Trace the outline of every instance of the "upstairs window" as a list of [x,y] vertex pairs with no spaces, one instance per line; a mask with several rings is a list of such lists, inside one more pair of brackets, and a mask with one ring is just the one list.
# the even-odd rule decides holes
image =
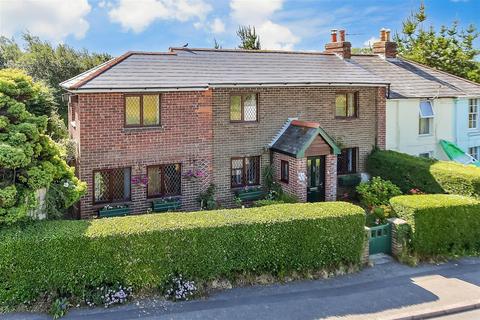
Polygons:
[[125,127],[135,127],[160,126],[160,96],[157,94],[133,95],[125,95]]
[[346,148],[341,150],[341,154],[337,156],[337,174],[339,175],[356,173],[357,171],[358,148],[354,147],[356,148]]
[[432,133],[433,121],[434,114],[432,106],[431,101],[427,100],[423,101],[421,101],[419,107],[419,135],[428,135]]
[[468,122],[468,126],[470,129],[474,129],[478,128],[478,108],[480,99],[470,99],[469,102],[469,111]]
[[281,160],[281,164],[280,168],[281,174],[281,181],[288,184],[289,180],[289,162],[284,160]]
[[244,187],[248,186],[259,185],[260,181],[260,156],[255,156],[251,157],[231,158],[231,187]]
[[335,110],[335,116],[338,118],[356,118],[358,115],[358,91],[353,93],[336,93]]
[[117,169],[106,169],[94,171],[94,203],[106,203],[126,201],[130,201],[131,179],[131,168],[119,168]]
[[230,122],[256,122],[258,117],[258,113],[257,94],[245,94],[241,95],[230,95]]
[[150,166],[147,167],[147,175],[148,179],[147,190],[147,197],[153,197],[176,196],[181,195],[181,164],[177,163],[178,164],[169,164]]

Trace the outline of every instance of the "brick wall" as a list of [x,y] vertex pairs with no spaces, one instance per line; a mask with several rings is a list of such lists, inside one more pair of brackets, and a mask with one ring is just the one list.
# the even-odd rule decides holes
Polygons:
[[[269,163],[269,154],[265,147],[278,132],[288,117],[297,117],[302,120],[319,122],[322,128],[337,141],[341,141],[343,147],[359,147],[359,171],[365,170],[365,159],[378,140],[380,148],[385,146],[385,125],[377,122],[377,112],[380,120],[384,122],[385,112],[385,90],[374,87],[354,87],[346,89],[345,87],[290,87],[288,88],[264,88],[242,89],[221,88],[213,90],[213,179],[218,189],[219,200],[227,204],[232,202],[232,192],[230,186],[230,158],[235,156],[262,155],[262,168]],[[229,102],[231,93],[258,93],[258,123],[229,123]],[[359,110],[357,119],[347,120],[335,119],[335,92],[359,91]]]
[[[301,158],[297,159],[277,152],[273,152],[273,160],[274,176],[274,180],[278,182],[282,188],[284,192],[297,197],[300,202],[307,202],[307,165],[306,158]],[[280,166],[281,160],[288,161],[289,165],[289,179],[288,183],[280,181]]]
[[[78,172],[79,178],[88,183],[87,193],[81,200],[81,218],[96,216],[98,208],[104,205],[93,205],[93,170],[111,168],[131,167],[131,176],[146,175],[146,166],[171,163],[182,163],[182,173],[190,169],[203,169],[207,175],[203,180],[192,182],[182,179],[182,208],[186,210],[198,209],[197,196],[210,182],[212,167],[212,128],[211,91],[199,91],[195,92],[170,92],[161,94],[161,127],[151,128],[124,128],[123,93],[80,94],[77,107],[76,128],[70,127],[71,136],[76,138],[79,146]],[[146,198],[146,187],[141,185],[131,185],[131,205],[135,213],[142,213],[151,205]],[[79,131],[81,129],[81,135],[78,141]]]
[[335,201],[337,194],[337,155],[331,154],[325,156],[325,201]]

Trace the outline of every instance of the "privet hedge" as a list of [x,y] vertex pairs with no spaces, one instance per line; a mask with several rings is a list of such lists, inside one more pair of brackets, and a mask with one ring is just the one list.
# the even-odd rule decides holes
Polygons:
[[416,195],[400,196],[392,198],[390,202],[396,214],[401,218],[407,221],[412,229],[412,247],[413,251],[421,256],[477,254],[480,253],[480,201],[472,198],[456,195],[446,195],[439,194],[435,195]]
[[22,228],[18,227],[0,231],[0,303],[11,305],[33,300],[46,293],[80,297],[89,287],[118,282],[138,288],[159,287],[171,273],[179,273],[192,280],[206,280],[221,276],[230,277],[240,272],[271,273],[334,267],[344,264],[354,264],[359,262],[364,239],[365,212],[359,207],[344,202],[309,204],[286,204],[257,208],[185,213],[169,213],[80,221],[54,221],[40,222]]
[[480,168],[472,166],[468,166],[457,163],[444,161],[437,161],[409,155],[392,151],[387,151],[375,150],[369,157],[367,163],[367,171],[373,176],[379,176],[386,180],[390,180],[399,187],[405,194],[412,189],[419,189],[424,192],[433,194],[442,193],[456,194],[475,197],[480,199]]

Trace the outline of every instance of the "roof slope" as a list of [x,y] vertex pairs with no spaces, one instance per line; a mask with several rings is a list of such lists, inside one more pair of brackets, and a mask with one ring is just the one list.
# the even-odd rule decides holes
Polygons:
[[150,53],[134,52],[128,53],[116,59],[102,69],[91,70],[86,73],[66,81],[61,84],[65,89],[147,89],[170,88],[204,88],[217,85],[257,85],[268,84],[272,85],[297,84],[363,84],[386,85],[386,81],[360,67],[355,63],[344,60],[332,54],[301,52],[203,49],[172,48],[170,53]]
[[470,81],[414,62],[400,58],[396,58],[384,59],[376,55],[352,55],[352,60],[360,66],[390,82],[390,98],[394,99],[403,98],[420,98],[443,97],[480,96],[480,85]]

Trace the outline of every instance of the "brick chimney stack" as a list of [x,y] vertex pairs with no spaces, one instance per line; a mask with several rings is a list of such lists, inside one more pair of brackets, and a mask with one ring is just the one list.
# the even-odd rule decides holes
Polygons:
[[380,40],[374,43],[373,46],[373,50],[374,54],[377,54],[382,56],[385,58],[396,58],[397,54],[397,46],[396,42],[390,40],[390,30],[388,29],[382,28],[380,31]]
[[347,41],[345,41],[345,30],[340,30],[339,29],[338,34],[336,29],[332,29],[331,32],[331,42],[326,44],[325,47],[325,52],[330,53],[334,53],[340,56],[345,59],[350,59],[351,57],[351,43]]

